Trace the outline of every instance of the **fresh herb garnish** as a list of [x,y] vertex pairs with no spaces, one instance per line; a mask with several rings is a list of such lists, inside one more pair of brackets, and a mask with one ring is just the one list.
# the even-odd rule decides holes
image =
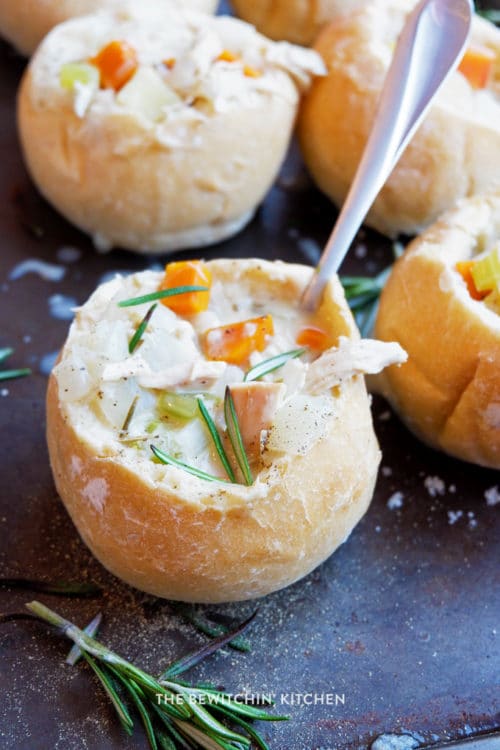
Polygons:
[[[132,736],[135,726],[135,718],[127,703],[132,704],[142,721],[152,750],[181,748],[192,750],[195,746],[212,750],[239,750],[251,747],[252,741],[265,750],[268,746],[258,732],[248,722],[257,720],[282,721],[289,717],[273,715],[266,710],[244,702],[240,698],[214,688],[190,685],[177,679],[178,676],[243,632],[253,619],[255,614],[231,633],[174,662],[157,678],[137,667],[75,625],[41,603],[34,600],[26,605],[31,615],[2,618],[3,622],[27,617],[47,623],[74,642],[108,695],[125,732]],[[229,721],[237,731],[228,727],[217,718],[217,714]]]
[[9,347],[5,347],[7,348],[1,348],[0,351],[0,363],[4,362],[7,359],[13,354],[14,350]]
[[152,445],[151,444],[151,449],[156,458],[163,464],[175,466],[182,469],[191,474],[201,479],[214,482],[228,483],[228,480],[207,473],[197,468],[180,461]]
[[199,410],[211,436],[217,452],[227,474],[232,483],[236,483],[236,478],[216,426],[202,399],[198,397],[197,401]]
[[162,290],[138,297],[122,301],[118,303],[118,307],[128,307],[158,301],[170,297],[193,292],[204,292],[209,291],[208,287],[192,285],[185,286],[175,287],[174,288]]
[[139,344],[150,320],[154,312],[157,307],[157,303],[154,303],[148,310],[138,327],[130,341],[128,349],[131,355],[135,350]]
[[0,578],[0,587],[25,589],[47,594],[73,597],[79,597],[92,598],[101,596],[103,592],[101,588],[92,583],[78,583],[61,581],[57,582],[48,582],[37,580],[22,578]]
[[235,456],[244,478],[246,485],[249,486],[253,484],[253,479],[243,442],[237,416],[233,398],[229,386],[226,386],[224,405],[224,411],[227,429],[228,433]]
[[272,357],[261,362],[247,371],[244,377],[244,382],[254,381],[282,367],[290,360],[301,356],[306,350],[305,348],[301,348],[283,353]]
[[476,9],[476,13],[491,22],[496,24],[500,23],[500,9],[493,8],[491,9]]

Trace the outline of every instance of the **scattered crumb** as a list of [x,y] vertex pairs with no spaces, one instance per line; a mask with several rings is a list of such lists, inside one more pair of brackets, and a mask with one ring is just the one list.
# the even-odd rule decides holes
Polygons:
[[65,263],[75,263],[80,259],[82,255],[82,251],[76,247],[70,246],[63,246],[57,250],[56,256],[59,261]]
[[376,525],[378,526],[375,526],[375,531],[376,533],[380,533],[381,531],[382,530],[380,525]]
[[354,251],[354,254],[356,258],[360,259],[364,259],[367,255],[368,250],[366,245],[361,243],[357,245]]
[[451,494],[455,494],[457,489],[455,484],[450,484],[448,488],[448,490]]
[[462,510],[454,511],[450,510],[449,512],[448,510],[448,521],[449,525],[454,525],[459,519],[463,517],[463,512]]
[[496,505],[500,503],[500,495],[499,486],[497,485],[490,488],[484,492],[484,496],[486,500],[487,505],[491,507]]
[[428,493],[431,497],[435,497],[439,495],[445,495],[446,487],[444,481],[440,477],[436,476],[427,476],[424,481],[424,485]]
[[473,529],[477,527],[478,523],[475,517],[475,513],[471,511],[470,510],[467,514],[468,521],[468,525],[470,529]]
[[23,336],[23,343],[27,344],[30,343],[31,343],[32,339],[31,335],[27,334]]
[[391,495],[387,502],[387,506],[389,510],[393,510],[401,508],[403,505],[404,496],[403,493],[398,491]]
[[380,421],[388,421],[391,417],[391,412],[388,410],[387,410],[383,412],[378,417]]
[[387,466],[383,466],[381,469],[381,472],[384,477],[388,477],[392,476],[392,472],[393,474],[392,468],[391,468]]
[[9,394],[9,390],[6,388],[2,388],[0,391],[0,396],[3,397],[7,397]]

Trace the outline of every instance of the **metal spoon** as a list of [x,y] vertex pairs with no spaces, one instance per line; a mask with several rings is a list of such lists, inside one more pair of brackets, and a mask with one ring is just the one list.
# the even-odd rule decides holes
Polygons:
[[323,291],[331,276],[336,273],[367,213],[423,118],[440,87],[463,53],[470,32],[473,10],[471,0],[421,0],[407,19],[399,38],[380,98],[374,124],[348,195],[311,281],[305,291],[302,300],[302,308],[313,312],[320,303]]

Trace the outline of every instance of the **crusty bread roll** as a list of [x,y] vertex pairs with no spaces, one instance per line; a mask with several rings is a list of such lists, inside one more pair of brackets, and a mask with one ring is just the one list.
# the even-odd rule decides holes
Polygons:
[[[122,0],[0,0],[0,35],[6,39],[23,54],[27,56],[31,55],[45,35],[56,25],[68,19],[88,14],[103,9],[116,8],[125,5]],[[181,5],[191,9],[211,13],[215,10],[219,0],[181,0]],[[173,0],[153,0],[160,6],[165,7],[172,4]],[[134,3],[138,8],[149,0],[126,0]]]
[[[485,90],[475,90],[461,72],[452,73],[437,97],[435,103],[376,200],[368,216],[367,224],[390,236],[418,233],[434,221],[460,198],[480,193],[497,182],[500,171],[500,104],[498,96],[498,71],[500,67],[500,29],[476,16],[472,27],[471,44],[485,47],[494,52],[496,61],[490,84]],[[362,9],[333,23],[322,32],[315,46],[322,55],[328,68],[328,75],[315,83],[303,103],[299,124],[299,135],[304,158],[318,186],[338,205],[342,204],[359,163],[375,114],[377,102],[391,58],[393,48],[406,16],[414,3],[410,0],[374,0]]]
[[350,13],[366,4],[370,0],[230,0],[236,12],[242,19],[255,25],[259,31],[272,39],[279,40],[287,40],[294,43],[304,45],[311,45],[322,28],[329,22],[346,13]]
[[408,362],[399,369],[391,367],[375,378],[375,387],[387,397],[412,431],[429,444],[459,458],[485,466],[500,468],[500,315],[481,301],[472,298],[462,277],[456,268],[457,262],[467,261],[490,248],[500,239],[500,191],[485,197],[476,197],[462,202],[411,244],[401,259],[396,264],[382,295],[375,331],[378,339],[399,341],[409,354]]
[[[47,402],[47,429],[50,458],[57,489],[84,541],[108,569],[132,585],[156,595],[186,601],[216,602],[257,597],[292,583],[321,563],[346,539],[370,503],[380,457],[362,374],[403,358],[398,346],[360,340],[338,280],[330,284],[315,322],[325,326],[337,347],[320,355],[307,351],[257,382],[242,382],[245,369],[296,347],[295,334],[306,319],[297,304],[312,271],[304,266],[258,260],[218,260],[205,264],[213,283],[208,310],[183,318],[159,303],[143,336],[142,344],[130,357],[127,344],[149,305],[119,308],[118,301],[158,290],[162,273],[145,272],[103,284],[78,312],[49,383]],[[229,481],[200,416],[181,423],[161,411],[167,389],[184,395],[201,393],[225,443],[231,463],[235,463],[225,433],[221,400],[227,385],[232,389],[236,406],[245,387],[253,398],[250,410],[239,414],[242,437],[255,427],[263,413],[259,406],[259,394],[280,395],[264,419],[269,420],[256,455],[248,454],[254,481],[250,486]],[[221,324],[225,334],[234,322],[272,314],[274,331],[261,351],[253,351],[246,366],[205,359],[201,342]],[[183,462],[221,480],[207,481],[177,467],[153,461],[152,444]]]
[[[55,28],[40,45],[23,79],[19,97],[19,127],[26,163],[40,191],[63,215],[93,237],[98,248],[122,247],[143,252],[157,252],[209,244],[234,234],[246,224],[273,181],[286,152],[297,109],[300,89],[308,86],[311,75],[323,72],[323,64],[317,53],[283,43],[270,42],[239,20],[160,8],[153,4],[73,19]],[[129,82],[117,91],[99,87],[99,83],[77,84],[71,91],[61,85],[61,76],[68,64],[88,61],[116,40],[127,43],[138,56],[139,67]]]

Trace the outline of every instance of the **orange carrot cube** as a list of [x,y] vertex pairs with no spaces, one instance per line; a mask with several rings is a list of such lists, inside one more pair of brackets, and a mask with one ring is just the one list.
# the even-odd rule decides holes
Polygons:
[[[211,274],[207,267],[202,261],[192,260],[168,263],[165,268],[165,274],[160,289],[164,290],[184,286],[202,286],[210,289],[212,279]],[[163,299],[161,303],[180,315],[190,315],[205,311],[208,307],[210,295],[210,291],[199,291],[197,292],[188,292]]]
[[458,67],[458,71],[466,77],[473,88],[480,89],[486,88],[491,78],[493,67],[496,57],[495,53],[487,47],[475,46],[471,46],[466,51]]
[[138,64],[138,60],[136,50],[129,44],[125,41],[112,41],[101,50],[90,62],[98,68],[100,73],[100,82],[102,88],[110,88],[118,91],[130,80],[137,70]]
[[205,354],[208,359],[228,362],[237,365],[244,365],[253,351],[262,351],[266,346],[268,337],[274,335],[274,327],[272,315],[264,316],[210,329],[204,334],[203,345]]

